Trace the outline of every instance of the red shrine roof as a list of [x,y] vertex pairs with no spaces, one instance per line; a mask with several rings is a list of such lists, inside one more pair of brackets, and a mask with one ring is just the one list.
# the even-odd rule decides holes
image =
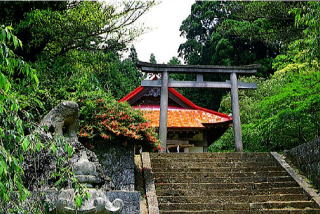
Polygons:
[[[227,124],[231,123],[232,119],[231,117],[225,114],[208,109],[198,106],[188,99],[181,94],[173,88],[168,88],[170,101],[168,108],[168,128],[206,128],[207,125],[220,124]],[[160,90],[158,87],[158,91],[155,91],[156,88],[148,87],[144,87],[140,86],[121,99],[120,98],[119,102],[123,102],[127,101],[132,107],[136,109],[140,109],[143,113],[144,117],[149,121],[153,127],[159,127],[160,104]],[[147,99],[154,100],[150,103],[146,102]],[[145,101],[141,101],[144,99],[145,96]]]

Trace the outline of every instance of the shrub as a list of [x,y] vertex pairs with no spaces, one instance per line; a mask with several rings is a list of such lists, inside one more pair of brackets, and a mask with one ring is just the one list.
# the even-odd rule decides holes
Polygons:
[[90,146],[94,146],[96,142],[133,144],[140,145],[146,150],[158,150],[160,145],[153,128],[149,126],[149,124],[143,117],[141,112],[137,110],[133,110],[127,103],[119,103],[109,95],[107,95],[103,92],[91,92],[81,96],[80,96],[78,101],[81,107],[80,114],[80,141]]

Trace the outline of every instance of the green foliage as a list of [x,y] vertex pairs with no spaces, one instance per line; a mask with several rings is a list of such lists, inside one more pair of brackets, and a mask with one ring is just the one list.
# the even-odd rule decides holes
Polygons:
[[278,70],[282,69],[290,64],[299,63],[303,63],[307,62],[311,64],[319,62],[320,56],[320,51],[319,53],[320,45],[320,29],[317,23],[319,20],[320,15],[319,11],[320,7],[320,2],[308,2],[306,6],[299,8],[292,9],[290,12],[295,15],[296,22],[296,26],[300,28],[304,28],[302,37],[294,41],[290,44],[286,53],[278,55],[273,63],[273,67]]
[[97,143],[132,143],[142,145],[145,150],[157,150],[159,145],[160,145],[153,128],[149,126],[149,124],[143,117],[141,112],[137,110],[133,110],[127,103],[119,103],[109,96],[104,95],[101,93],[94,92],[92,93],[86,93],[82,96],[79,97],[79,102],[81,106],[81,120],[80,139],[87,144],[94,146]]
[[[243,143],[245,151],[281,151],[285,149],[289,149],[298,145],[312,140],[320,135],[320,84],[319,86],[320,77],[319,66],[315,64],[311,66],[306,63],[302,64],[290,64],[283,69],[276,72],[272,78],[264,81],[257,80],[259,83],[257,91],[241,91],[240,95],[242,128],[243,132]],[[210,151],[218,151],[233,150],[233,136],[230,130],[215,143],[210,146]],[[231,112],[230,101],[230,94],[222,102],[220,111]]]
[[[225,2],[215,1],[213,2],[196,2],[192,7],[191,13],[188,18],[184,20],[180,28],[182,35],[186,37],[187,41],[180,46],[179,52],[189,64],[207,64],[230,65],[252,64],[265,58],[272,58],[287,46],[287,44],[301,35],[301,30],[295,28],[294,23],[294,16],[288,13],[293,8],[300,7],[305,3],[287,2]],[[261,76],[267,76],[272,72],[270,62],[267,70],[257,72]]]
[[149,62],[155,64],[157,63],[155,55],[152,53],[151,52]]
[[86,51],[70,50],[63,56],[56,57],[54,61],[49,60],[45,58],[38,60],[36,66],[37,70],[43,71],[43,75],[40,76],[41,88],[45,89],[50,95],[49,102],[53,105],[63,100],[73,99],[83,92],[88,91],[92,91],[103,90],[113,95],[116,99],[120,99],[140,84],[141,73],[136,68],[134,64],[131,60],[120,61],[120,56],[111,52],[105,53],[101,51]]
[[172,57],[167,64],[172,65],[180,65],[181,63],[181,61],[176,57]]
[[[288,12],[294,8],[300,8],[307,3],[299,2],[280,2],[274,1],[270,2],[246,1],[198,1],[192,5],[190,15],[185,19],[180,27],[181,35],[186,38],[186,42],[180,45],[179,50],[179,56],[183,57],[187,64],[200,65],[210,64],[217,65],[231,65],[262,64],[261,68],[257,72],[256,76],[263,77],[267,77],[275,71],[272,68],[272,60],[280,53],[284,53],[289,43],[295,39],[302,35],[302,29],[296,28],[294,23],[295,17]],[[223,95],[225,95],[226,90],[210,90],[200,89],[195,90],[183,89],[182,93],[196,103],[205,107],[217,110]],[[224,81],[230,77],[226,76],[216,75],[216,77],[206,77],[206,80],[217,81]]]
[[[25,18],[27,13],[33,11],[31,10],[40,9],[63,10],[67,9],[68,3],[69,2],[63,1],[25,1],[19,2],[5,1],[1,1],[0,4],[0,22],[1,24],[10,25],[15,25]],[[71,6],[71,3],[69,3],[69,6]]]
[[22,60],[17,57],[13,54],[13,49],[23,46],[21,42],[16,36],[12,34],[12,27],[0,27],[0,162],[1,166],[0,175],[0,195],[1,199],[0,204],[6,203],[11,200],[13,192],[17,192],[19,200],[24,200],[29,194],[28,190],[24,187],[22,179],[23,174],[22,165],[24,158],[23,154],[30,148],[32,142],[30,138],[25,135],[25,129],[30,127],[24,125],[23,120],[30,121],[30,114],[21,110],[20,103],[21,94],[14,89],[18,81],[21,86],[31,83],[35,88],[38,82],[35,70]]
[[138,55],[136,50],[133,44],[130,49],[130,53],[128,58],[133,62],[136,63],[139,59],[138,60]]
[[320,28],[318,24],[320,17],[320,2],[308,2],[308,5],[302,8],[297,8],[291,11],[295,14],[296,22],[297,27],[301,27],[305,28],[303,32],[304,37],[292,43],[290,50],[292,54],[291,55],[295,54],[294,60],[305,61],[311,62],[314,60],[319,62],[320,56]]
[[88,2],[82,1],[73,6],[63,10],[56,10],[54,11],[49,8],[46,10],[34,10],[27,14],[25,19],[16,26],[18,35],[24,36],[23,42],[27,45],[24,49],[25,56],[33,55],[32,60],[40,53],[45,54],[52,57],[65,54],[69,50],[77,49],[78,50],[93,50],[120,51],[125,49],[127,43],[131,41],[137,36],[141,34],[142,30],[132,24],[155,3],[152,1],[131,1],[118,6],[114,4],[110,4],[98,2]]

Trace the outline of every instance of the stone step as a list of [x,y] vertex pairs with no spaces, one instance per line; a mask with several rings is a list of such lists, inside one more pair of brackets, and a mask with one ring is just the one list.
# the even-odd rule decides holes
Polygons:
[[157,190],[156,192],[157,196],[210,196],[214,197],[227,196],[241,196],[264,195],[285,194],[305,194],[305,192],[299,187],[289,187],[285,188],[279,188],[257,189],[230,189],[226,190],[220,189],[219,190],[211,189],[200,191],[196,189],[179,189],[161,190]]
[[318,209],[273,209],[271,210],[261,210],[257,211],[247,210],[237,210],[233,211],[229,210],[201,210],[197,211],[193,210],[192,211],[184,210],[161,210],[160,213],[164,213],[181,214],[188,214],[192,213],[197,214],[319,214],[320,212],[320,210]]
[[298,209],[313,208],[319,208],[319,207],[316,202],[312,201],[274,201],[270,202],[266,202],[250,203],[250,209],[253,210],[272,209],[279,209],[294,208]]
[[200,191],[213,189],[216,190],[222,189],[227,190],[232,189],[245,190],[243,189],[252,190],[267,189],[271,188],[290,187],[300,187],[297,183],[293,181],[288,181],[290,182],[282,182],[260,183],[192,183],[188,184],[182,183],[157,183],[156,186],[156,190],[168,190],[181,189],[198,190]]
[[255,182],[259,183],[264,182],[279,182],[294,181],[293,177],[288,176],[268,177],[263,176],[261,177],[255,177],[257,176],[249,177],[212,177],[192,176],[182,178],[180,177],[160,177],[155,179],[156,184],[157,183],[243,183],[250,182],[248,183]]
[[225,164],[232,163],[246,163],[250,162],[261,163],[269,162],[273,163],[277,163],[276,160],[272,159],[274,157],[262,157],[256,158],[236,159],[226,159],[218,158],[220,159],[210,158],[204,158],[198,157],[200,158],[171,158],[173,159],[167,158],[163,158],[151,159],[152,163],[156,164],[167,163],[173,163],[177,162],[178,163],[182,162],[187,163],[227,163]]
[[248,203],[212,203],[214,204],[208,203],[160,203],[159,205],[159,209],[162,210],[171,210],[169,211],[178,210],[187,210],[191,211],[204,210],[250,210],[250,204]]
[[280,166],[277,162],[273,161],[265,161],[260,163],[255,161],[251,161],[243,162],[245,161],[240,161],[230,162],[232,161],[227,162],[223,161],[219,162],[196,162],[174,161],[174,162],[165,160],[167,161],[158,161],[152,162],[152,168],[182,168],[186,167],[190,168],[203,167],[213,168],[226,167],[234,168],[241,167],[253,167],[274,166]]
[[223,158],[228,159],[232,158],[235,159],[256,158],[263,157],[273,157],[269,154],[271,153],[240,153],[234,152],[232,153],[150,153],[150,157],[151,159],[162,158],[178,159],[181,158],[212,158],[219,159]]
[[211,168],[204,166],[206,167],[187,168],[189,167],[179,168],[165,168],[167,167],[159,168],[153,168],[153,171],[160,172],[177,172],[177,170],[182,173],[183,172],[210,172],[214,173],[217,172],[221,173],[226,172],[235,172],[239,173],[244,172],[271,172],[269,171],[276,172],[287,172],[282,167],[278,166],[272,166],[252,167],[240,167],[236,168],[222,167]]
[[159,196],[158,198],[158,202],[161,203],[196,203],[194,202],[201,203],[207,203],[228,202],[234,202],[236,203],[245,202],[249,203],[254,202],[280,201],[306,201],[310,200],[310,197],[306,194],[279,194],[277,195],[256,195],[252,196],[248,195],[244,197],[242,196],[222,196],[218,197],[206,196],[173,196],[175,197],[169,196]]
[[316,203],[312,201],[292,201],[288,202],[275,202],[253,203],[235,203],[237,202],[229,203],[160,203],[158,207],[162,210],[181,210],[185,209],[190,211],[191,210],[195,211],[200,210],[252,210],[275,209],[287,209],[289,208],[294,209],[317,208],[318,208]]
[[152,173],[155,180],[156,193],[159,205],[160,213],[192,213],[239,214],[258,214],[262,213],[271,214],[278,214],[315,213],[320,214],[320,208],[276,160],[268,153],[178,153],[163,154],[154,153],[150,154],[151,159]]
[[184,179],[182,178],[199,177],[217,178],[221,177],[230,178],[238,177],[236,178],[243,177],[261,177],[263,176],[269,178],[269,177],[288,176],[288,173],[285,171],[272,171],[266,172],[262,171],[258,172],[211,172],[213,171],[205,172],[178,172],[180,171],[172,172],[161,172],[153,171],[153,176],[154,174],[155,179],[157,179],[165,177],[174,177]]

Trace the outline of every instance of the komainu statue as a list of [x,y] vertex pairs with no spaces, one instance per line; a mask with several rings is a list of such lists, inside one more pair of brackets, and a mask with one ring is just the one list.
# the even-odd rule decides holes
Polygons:
[[77,103],[70,101],[66,101],[59,104],[48,113],[43,119],[40,123],[40,126],[48,128],[48,132],[46,133],[49,137],[53,138],[52,134],[56,135],[63,136],[70,138],[77,138],[78,122],[79,112],[79,108]]
[[[59,104],[46,115],[40,123],[40,129],[36,131],[41,137],[42,141],[46,141],[43,143],[49,143],[57,137],[63,137],[75,147],[75,152],[68,163],[79,183],[85,186],[90,196],[89,198],[84,200],[80,208],[75,206],[75,191],[70,185],[58,190],[49,186],[44,187],[43,191],[46,196],[45,202],[50,205],[49,213],[60,214],[71,214],[75,213],[82,214],[97,214],[120,213],[124,205],[123,201],[120,199],[115,199],[112,203],[107,196],[107,192],[112,189],[112,184],[109,177],[105,176],[105,171],[99,163],[95,153],[84,147],[78,140],[77,135],[79,108],[76,102],[66,101]],[[43,172],[53,169],[43,165]],[[54,159],[47,158],[49,163],[55,161]],[[50,166],[55,164],[46,164]]]

